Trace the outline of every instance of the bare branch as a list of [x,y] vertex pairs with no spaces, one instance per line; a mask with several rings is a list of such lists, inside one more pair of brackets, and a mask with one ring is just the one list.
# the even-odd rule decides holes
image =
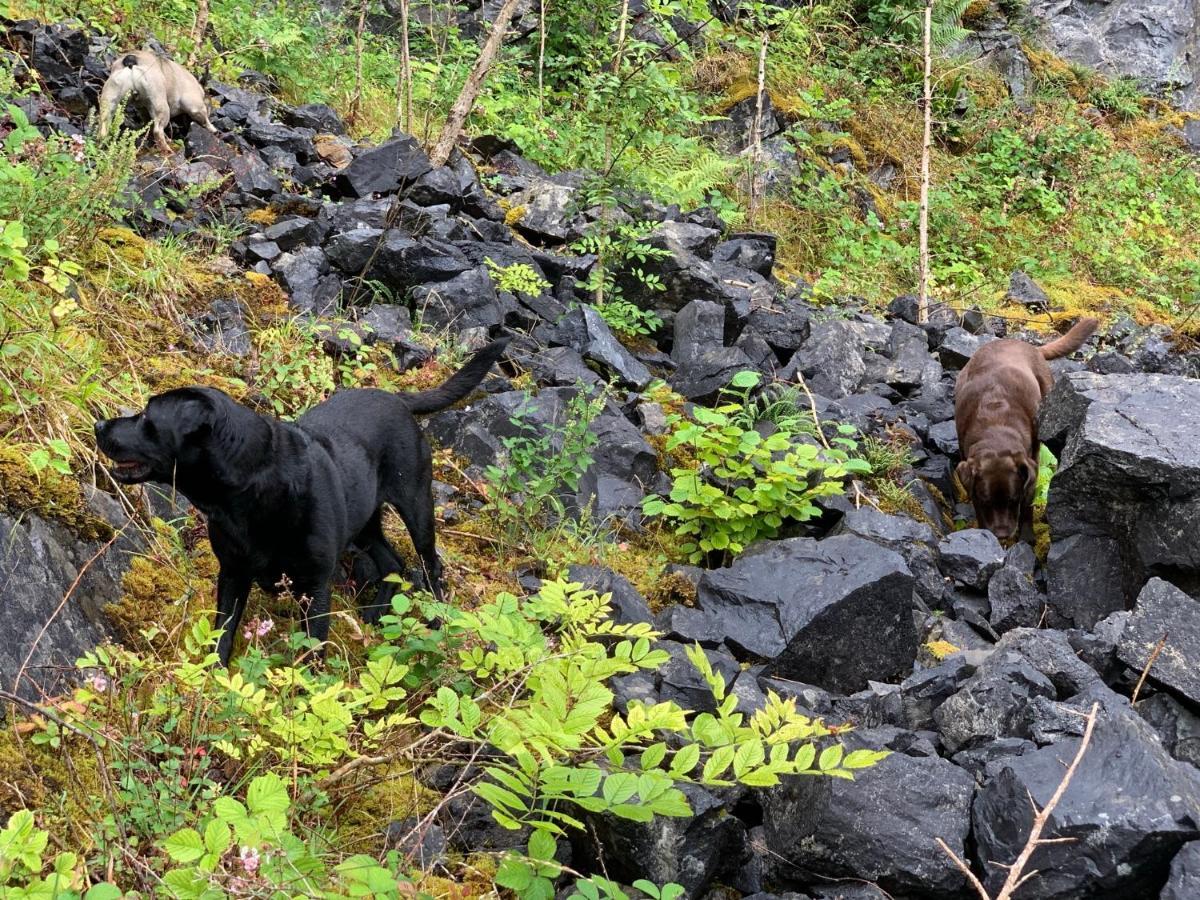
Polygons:
[[985,888],[971,869],[945,842],[942,838],[938,837],[935,841],[963,873],[980,898],[983,900],[991,900]]
[[1131,704],[1136,704],[1141,690],[1153,665],[1163,650],[1168,639],[1169,633],[1164,633],[1161,639],[1157,642],[1150,655],[1143,669],[1132,693],[1131,698]]

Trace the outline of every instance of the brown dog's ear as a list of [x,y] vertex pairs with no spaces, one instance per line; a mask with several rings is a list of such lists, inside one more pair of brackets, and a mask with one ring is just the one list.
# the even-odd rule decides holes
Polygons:
[[1022,480],[1024,496],[1027,500],[1031,500],[1035,491],[1038,473],[1038,467],[1035,461],[1029,456],[1024,456],[1018,464],[1017,471],[1019,478]]
[[971,460],[967,459],[960,462],[955,469],[955,473],[959,481],[969,497],[973,494],[973,489],[976,472],[975,465]]

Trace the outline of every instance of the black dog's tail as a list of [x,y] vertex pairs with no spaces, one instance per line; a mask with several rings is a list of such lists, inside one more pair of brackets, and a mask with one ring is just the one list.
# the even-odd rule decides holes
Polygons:
[[494,363],[499,359],[510,342],[511,338],[505,338],[491,343],[480,350],[461,368],[443,384],[431,390],[400,395],[413,414],[431,413],[439,411],[448,407],[467,396],[483,379]]
[[139,59],[133,54],[128,54],[122,59],[122,64],[126,67],[133,68],[139,66]]

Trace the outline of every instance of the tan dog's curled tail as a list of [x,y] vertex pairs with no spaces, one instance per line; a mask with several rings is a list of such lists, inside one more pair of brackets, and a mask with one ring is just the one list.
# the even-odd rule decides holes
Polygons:
[[1100,324],[1096,318],[1084,318],[1077,322],[1066,334],[1051,342],[1040,347],[1040,351],[1044,359],[1049,360],[1058,359],[1076,351],[1090,338]]

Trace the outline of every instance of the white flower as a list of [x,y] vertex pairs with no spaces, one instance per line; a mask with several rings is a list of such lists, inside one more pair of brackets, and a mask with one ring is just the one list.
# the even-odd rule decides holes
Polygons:
[[242,846],[240,852],[240,858],[243,868],[247,874],[253,876],[257,871],[259,867],[260,861],[258,850],[254,848],[246,846]]

